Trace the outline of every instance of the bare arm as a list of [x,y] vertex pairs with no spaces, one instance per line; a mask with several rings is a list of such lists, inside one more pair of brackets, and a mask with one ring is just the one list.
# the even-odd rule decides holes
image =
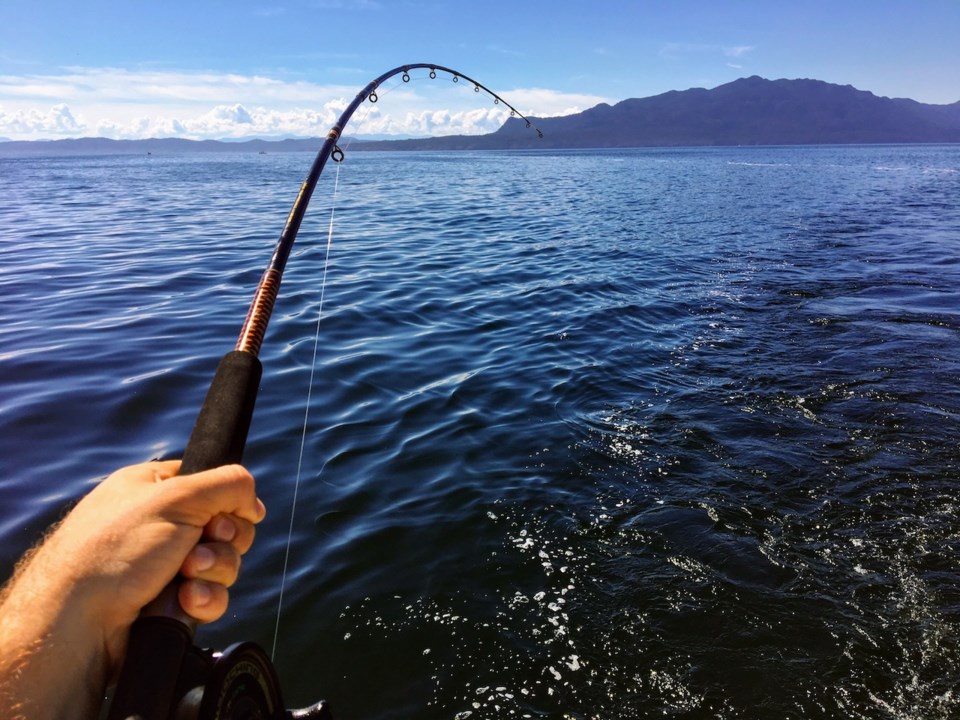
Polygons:
[[0,718],[96,718],[108,683],[116,676],[124,655],[130,626],[142,608],[179,572],[188,579],[181,586],[179,600],[185,611],[203,623],[215,620],[227,610],[228,588],[237,579],[241,556],[253,544],[254,526],[266,513],[256,494],[252,476],[241,466],[227,466],[189,476],[175,477],[179,461],[149,463],[123,468],[106,479],[81,501],[33,554],[24,560],[0,596]]

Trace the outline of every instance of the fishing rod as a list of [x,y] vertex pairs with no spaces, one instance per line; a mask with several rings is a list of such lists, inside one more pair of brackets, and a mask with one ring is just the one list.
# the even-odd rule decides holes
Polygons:
[[[193,645],[196,621],[184,613],[176,596],[179,580],[175,580],[144,609],[131,628],[127,651],[107,720],[330,720],[329,706],[323,701],[302,710],[284,710],[277,673],[265,651],[253,642],[236,643],[220,654]],[[258,357],[287,262],[309,202],[328,158],[340,163],[345,156],[338,144],[346,124],[364,101],[377,102],[377,90],[387,80],[401,73],[403,82],[410,82],[410,70],[429,69],[429,77],[435,80],[438,71],[451,75],[454,82],[472,83],[476,92],[485,92],[543,137],[532,122],[490,89],[462,73],[436,64],[417,63],[394,68],[368,83],[349,104],[328,133],[295,200],[268,265],[259,282],[234,350],[221,358],[183,455],[180,474],[189,474],[241,461],[262,373],[262,365]]]

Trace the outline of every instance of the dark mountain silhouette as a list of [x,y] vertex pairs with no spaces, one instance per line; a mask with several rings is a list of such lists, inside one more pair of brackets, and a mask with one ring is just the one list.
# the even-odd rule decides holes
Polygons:
[[512,118],[496,133],[482,136],[399,141],[364,144],[379,149],[422,149],[431,148],[464,149],[630,147],[893,143],[960,143],[960,101],[951,105],[929,105],[906,99],[889,99],[853,88],[814,80],[766,80],[755,75],[714,88],[673,91],[647,98],[625,100],[615,105],[601,104],[575,115],[530,120],[545,134],[541,140],[519,118]]
[[[518,118],[511,118],[497,131],[488,135],[352,142],[352,150],[446,150],[689,146],[903,143],[960,143],[960,102],[947,105],[924,104],[908,99],[891,99],[853,88],[814,80],[767,80],[754,75],[709,90],[700,88],[623,101],[615,105],[601,104],[572,116],[530,119],[545,134],[542,140]],[[211,151],[228,152],[270,152],[318,150],[323,140],[314,138],[277,141],[255,140],[243,142],[194,141],[175,139],[128,141],[88,138],[41,142],[0,142],[0,153],[126,153]]]

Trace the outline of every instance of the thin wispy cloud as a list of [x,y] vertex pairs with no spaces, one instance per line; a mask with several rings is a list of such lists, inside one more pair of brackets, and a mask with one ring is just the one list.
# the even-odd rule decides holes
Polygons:
[[727,66],[736,70],[742,70],[745,66],[740,62],[734,62],[734,60],[739,61],[747,56],[755,50],[755,46],[735,46],[723,48],[723,54],[732,60],[726,63]]
[[663,44],[658,53],[661,57],[676,58],[692,55],[713,55],[731,58],[743,58],[753,51],[756,47],[746,45],[728,46],[713,44],[687,43],[678,43],[672,42]]
[[724,66],[739,71],[744,69],[743,61],[755,50],[755,46],[747,45],[725,45],[685,43],[667,43],[660,47],[659,56],[674,61],[684,61],[694,57],[703,62],[714,62],[722,60]]
[[727,47],[723,48],[723,51],[726,56],[733,58],[741,58],[752,52],[756,48],[753,46],[735,46],[731,47]]

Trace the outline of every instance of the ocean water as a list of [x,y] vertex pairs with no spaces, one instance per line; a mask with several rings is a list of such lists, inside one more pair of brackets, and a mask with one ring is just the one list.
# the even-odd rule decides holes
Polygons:
[[[273,647],[288,707],[329,698],[340,720],[411,718],[952,718],[960,716],[960,451],[960,145],[471,153],[351,153],[322,177],[287,271],[262,354],[265,373],[245,457],[269,510],[223,620],[201,631],[200,643],[220,647],[245,638]],[[312,156],[300,154],[0,158],[0,563],[3,576],[65,506],[118,466],[181,452],[218,359],[232,348],[250,299]],[[298,466],[289,568],[278,624],[277,611]],[[330,208],[335,216],[322,313],[318,318]]]

